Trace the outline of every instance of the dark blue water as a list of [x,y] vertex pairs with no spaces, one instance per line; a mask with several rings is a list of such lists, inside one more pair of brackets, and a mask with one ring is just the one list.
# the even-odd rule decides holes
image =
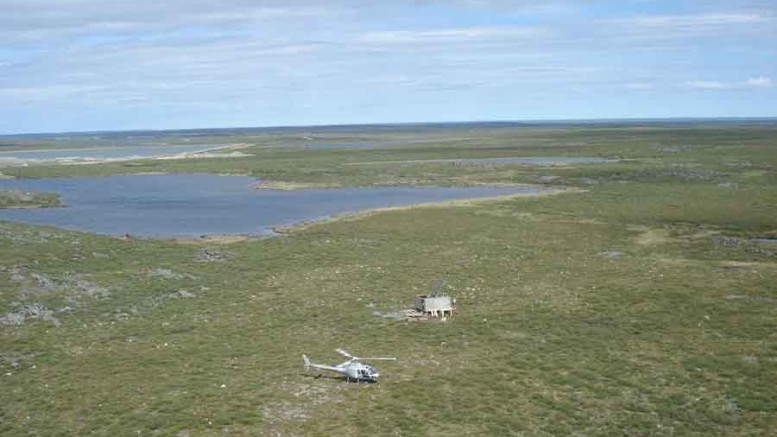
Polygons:
[[27,189],[59,193],[66,208],[28,209],[0,209],[0,219],[49,225],[109,235],[128,234],[151,237],[189,237],[207,234],[248,235],[271,234],[273,227],[320,219],[335,215],[383,207],[400,206],[448,200],[486,197],[522,193],[534,193],[541,190],[536,187],[493,188],[423,188],[401,187],[329,189],[315,189],[292,191],[257,190],[250,188],[257,180],[247,177],[189,174],[185,175],[137,175],[44,179],[0,180],[0,188]]

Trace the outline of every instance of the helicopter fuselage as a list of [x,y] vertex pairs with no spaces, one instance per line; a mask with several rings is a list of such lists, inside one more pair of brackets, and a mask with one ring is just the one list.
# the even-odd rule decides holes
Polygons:
[[379,376],[378,372],[374,367],[358,362],[347,362],[342,364],[344,372],[348,378],[359,381],[376,382]]
[[303,358],[306,369],[311,369],[324,370],[336,372],[345,376],[348,382],[352,380],[356,381],[377,382],[379,375],[378,371],[373,367],[362,362],[361,360],[385,360],[396,361],[395,357],[384,357],[362,358],[357,357],[341,349],[337,349],[337,352],[349,358],[349,360],[338,365],[334,366],[314,363],[309,360],[307,356],[303,354]]

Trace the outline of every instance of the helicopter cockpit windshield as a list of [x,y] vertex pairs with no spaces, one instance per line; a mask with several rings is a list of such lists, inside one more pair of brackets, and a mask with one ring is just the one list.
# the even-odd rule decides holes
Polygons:
[[366,366],[360,370],[364,378],[369,379],[377,379],[378,375],[378,372],[373,367],[369,366]]

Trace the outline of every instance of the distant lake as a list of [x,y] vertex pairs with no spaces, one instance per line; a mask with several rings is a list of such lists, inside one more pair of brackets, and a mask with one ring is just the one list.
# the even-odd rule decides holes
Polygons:
[[481,163],[492,164],[513,164],[536,165],[571,164],[602,163],[614,162],[616,160],[594,157],[498,157],[496,158],[473,158],[451,159],[436,159],[407,161],[407,163],[456,163],[477,164]]
[[594,157],[554,157],[505,157],[483,158],[432,159],[422,160],[386,161],[374,161],[346,163],[345,165],[372,165],[395,164],[407,165],[444,163],[459,164],[493,164],[548,165],[585,164],[618,162],[618,159],[613,159]]
[[472,140],[477,138],[463,136],[461,137],[444,137],[420,138],[387,140],[376,139],[372,140],[343,142],[315,142],[304,146],[305,149],[315,150],[330,149],[370,149],[377,148],[398,146],[419,145],[431,143],[451,143]]
[[396,145],[400,145],[412,143],[412,141],[367,141],[353,142],[331,143],[318,143],[306,145],[303,148],[311,150],[336,149],[366,149]]
[[489,197],[542,191],[540,187],[486,188],[389,187],[373,188],[311,189],[292,191],[258,190],[250,188],[258,181],[249,177],[186,174],[182,175],[131,175],[96,177],[0,180],[0,189],[26,189],[57,193],[68,207],[45,209],[0,209],[0,219],[41,224],[110,235],[128,234],[149,237],[190,237],[208,234],[247,235],[271,234],[273,227],[293,224],[346,213],[386,207],[401,206],[450,200]]
[[76,160],[93,159],[115,159],[146,158],[157,156],[167,156],[185,153],[204,152],[217,146],[199,144],[201,145],[167,146],[150,146],[104,147],[50,150],[29,150],[0,151],[0,162],[18,160],[43,160],[72,159]]
[[[304,148],[311,150],[336,149],[368,149],[385,147],[409,145],[417,145],[434,142],[450,142],[455,140],[443,138],[419,139],[390,140],[358,141],[326,143],[316,143],[305,145]],[[460,141],[468,138],[459,138],[454,141]]]

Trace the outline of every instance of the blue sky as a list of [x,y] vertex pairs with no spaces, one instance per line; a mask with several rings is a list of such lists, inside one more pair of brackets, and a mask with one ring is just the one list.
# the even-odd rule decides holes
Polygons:
[[777,116],[777,2],[753,0],[600,0],[393,0],[389,1],[339,0],[0,0],[0,134],[35,132],[434,121]]

